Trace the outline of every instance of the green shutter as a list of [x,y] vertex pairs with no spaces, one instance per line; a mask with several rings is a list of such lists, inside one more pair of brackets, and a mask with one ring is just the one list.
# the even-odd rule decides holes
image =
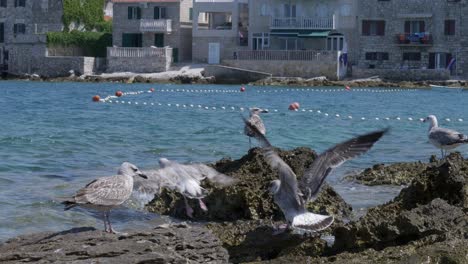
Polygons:
[[160,18],[163,19],[167,18],[166,17],[166,8],[165,7],[161,7],[161,14]]
[[133,8],[132,7],[128,7],[128,18],[129,20],[132,19],[132,12]]
[[137,7],[137,19],[141,19],[141,8],[139,7]]
[[189,20],[192,21],[193,19],[193,8],[189,8]]
[[155,34],[155,46],[158,47],[164,47],[164,34],[158,33],[159,34]]
[[160,8],[158,7],[154,7],[154,19],[160,19]]
[[3,43],[4,41],[4,23],[0,23],[0,43]]

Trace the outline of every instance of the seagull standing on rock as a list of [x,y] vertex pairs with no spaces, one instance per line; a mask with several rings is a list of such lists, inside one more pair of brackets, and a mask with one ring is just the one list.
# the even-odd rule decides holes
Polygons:
[[198,199],[201,210],[205,211],[209,210],[202,199],[207,195],[207,190],[200,186],[202,181],[208,179],[209,181],[224,187],[231,185],[238,182],[231,177],[227,176],[204,164],[199,163],[191,164],[181,164],[164,158],[159,159],[160,169],[147,171],[144,172],[148,176],[148,180],[137,180],[134,187],[135,191],[135,195],[137,199],[145,204],[149,203],[154,197],[160,193],[162,188],[167,188],[176,191],[183,195],[187,216],[193,219],[193,210],[188,203],[187,199]]
[[[249,120],[250,124],[256,127],[259,132],[263,135],[267,134],[266,133],[266,129],[262,120],[260,117],[260,113],[268,113],[268,111],[266,110],[261,109],[257,107],[254,107],[250,109],[250,116],[248,120]],[[254,137],[254,132],[246,125],[244,128],[244,134],[248,136],[249,138],[249,148],[251,148],[251,137]]]
[[430,143],[441,150],[442,158],[445,158],[447,150],[453,149],[463,144],[468,143],[468,136],[454,130],[449,129],[440,127],[439,128],[437,119],[435,115],[429,115],[423,122],[430,122],[429,130],[428,132],[428,136]]
[[356,157],[366,152],[386,133],[388,129],[374,132],[356,137],[332,147],[318,156],[314,161],[310,167],[306,169],[299,184],[295,174],[289,166],[280,158],[264,135],[254,126],[248,120],[244,119],[245,124],[254,132],[256,138],[264,149],[264,153],[266,160],[271,167],[278,170],[279,176],[279,180],[272,181],[270,185],[270,191],[276,204],[277,204],[284,214],[288,224],[280,226],[280,233],[283,232],[290,226],[294,229],[300,229],[315,232],[325,229],[331,225],[334,220],[333,216],[315,214],[307,211],[305,207],[308,202],[314,200],[318,193],[325,179],[333,169],[341,165],[346,161]]
[[95,209],[103,212],[103,216],[105,232],[112,233],[116,233],[112,228],[109,218],[110,210],[124,203],[132,195],[134,180],[134,176],[138,176],[147,180],[147,176],[142,173],[136,166],[128,162],[124,162],[120,167],[117,175],[99,178],[89,183],[83,188],[78,191],[75,195],[70,198],[67,198],[61,203],[65,205],[65,210],[68,210],[76,206],[81,206],[87,208]]

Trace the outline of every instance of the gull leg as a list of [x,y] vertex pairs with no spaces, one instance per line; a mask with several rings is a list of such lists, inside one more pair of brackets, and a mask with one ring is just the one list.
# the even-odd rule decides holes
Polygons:
[[104,231],[107,232],[108,232],[107,222],[107,218],[106,213],[104,210],[103,215],[104,227]]
[[108,211],[107,214],[107,219],[109,228],[108,232],[114,234],[116,234],[119,233],[114,230],[113,229],[111,225],[110,218],[110,211]]
[[193,218],[193,210],[188,203],[187,199],[184,195],[185,209],[186,207],[186,213],[188,217]]
[[201,198],[199,199],[197,200],[199,200],[199,204],[201,209],[206,212],[207,210],[208,212],[208,209],[206,205]]

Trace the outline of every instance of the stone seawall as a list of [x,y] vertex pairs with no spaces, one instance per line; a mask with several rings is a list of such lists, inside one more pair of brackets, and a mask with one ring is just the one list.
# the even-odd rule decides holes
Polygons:
[[353,78],[367,78],[373,76],[378,76],[383,79],[395,81],[416,81],[439,80],[446,80],[450,79],[450,72],[447,70],[441,70],[419,69],[408,69],[404,70],[398,69],[366,69],[354,67],[352,70],[352,74]]

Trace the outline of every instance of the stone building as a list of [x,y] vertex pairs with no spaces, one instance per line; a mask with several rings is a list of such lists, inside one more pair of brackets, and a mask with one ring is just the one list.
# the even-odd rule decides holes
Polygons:
[[373,75],[395,79],[445,79],[454,76],[467,76],[468,72],[468,28],[465,26],[468,22],[467,0],[368,0],[359,2],[358,27],[359,42],[358,40],[359,53],[353,69],[353,77],[363,77]]
[[50,31],[62,31],[62,0],[0,0],[0,60],[4,71],[14,74],[34,73],[42,66],[40,61],[46,51],[46,33]]
[[192,51],[192,24],[190,20],[192,4],[192,0],[113,0],[113,47],[108,49],[108,71],[127,71],[150,72],[164,71],[169,69],[171,62],[178,62],[191,61]]

